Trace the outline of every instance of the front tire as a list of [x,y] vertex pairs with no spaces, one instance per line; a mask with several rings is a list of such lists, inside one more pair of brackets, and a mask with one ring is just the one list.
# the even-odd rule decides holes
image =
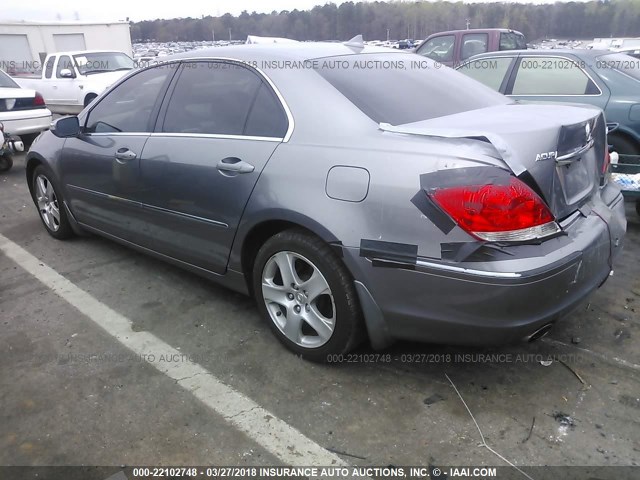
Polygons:
[[344,265],[327,244],[317,237],[302,230],[293,229],[281,232],[267,240],[258,253],[254,265],[252,286],[259,310],[268,321],[270,327],[276,336],[287,348],[309,360],[320,362],[331,361],[330,356],[343,354],[354,348],[362,338],[362,318],[353,281]]
[[73,236],[73,231],[68,219],[59,187],[54,183],[52,174],[46,166],[40,165],[34,171],[32,178],[32,196],[39,213],[41,219],[48,233],[55,238],[61,240],[67,239]]
[[97,98],[97,95],[95,94],[88,94],[85,98],[84,103],[84,107],[86,107],[90,105],[93,100]]

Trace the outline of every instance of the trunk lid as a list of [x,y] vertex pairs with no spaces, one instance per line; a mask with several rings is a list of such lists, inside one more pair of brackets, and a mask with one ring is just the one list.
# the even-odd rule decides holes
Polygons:
[[490,142],[496,150],[496,157],[504,161],[511,171],[540,194],[556,218],[561,219],[576,211],[599,188],[606,147],[606,127],[603,112],[595,107],[570,105],[509,104],[463,112],[458,114],[396,126],[380,124],[382,130],[398,133],[449,138],[469,138]]
[[12,88],[2,87],[0,90],[0,112],[4,112],[11,111],[31,109],[35,108],[33,104],[35,95],[35,91],[31,90],[19,88]]

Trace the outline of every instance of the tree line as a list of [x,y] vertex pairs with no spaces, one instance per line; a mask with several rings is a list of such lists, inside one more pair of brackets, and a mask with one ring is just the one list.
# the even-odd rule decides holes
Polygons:
[[131,34],[134,42],[149,40],[161,42],[175,41],[244,40],[249,35],[285,37],[300,40],[346,40],[361,33],[366,40],[406,39],[422,39],[435,32],[454,29],[475,28],[501,27],[522,31],[529,41],[554,37],[574,39],[605,37],[640,36],[640,0],[603,0],[587,2],[572,2],[541,5],[513,3],[478,3],[415,1],[346,2],[339,5],[327,4],[305,11],[297,10],[266,13],[244,12],[237,16],[227,14],[217,17],[161,19],[131,23]]

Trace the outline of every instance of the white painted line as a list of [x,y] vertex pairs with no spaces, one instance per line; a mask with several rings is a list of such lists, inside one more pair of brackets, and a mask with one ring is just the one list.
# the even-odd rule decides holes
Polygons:
[[145,359],[152,355],[158,360],[162,354],[176,361],[151,362],[147,360],[149,364],[174,380],[182,387],[288,466],[349,466],[341,458],[325,449],[279,418],[233,388],[223,383],[199,364],[187,361],[182,353],[150,333],[133,331],[129,319],[118,313],[78,287],[15,243],[0,234],[0,249],[3,253],[133,352]]

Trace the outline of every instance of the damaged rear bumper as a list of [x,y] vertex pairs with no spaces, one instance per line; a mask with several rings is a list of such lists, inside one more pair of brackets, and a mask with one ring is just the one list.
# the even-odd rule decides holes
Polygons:
[[453,262],[417,257],[414,264],[410,264],[363,256],[358,248],[344,248],[344,258],[354,277],[373,346],[380,349],[397,338],[436,343],[468,345],[490,345],[510,343],[526,340],[538,330],[566,315],[607,279],[612,269],[612,262],[621,248],[625,225],[622,195],[609,195],[610,204],[606,205],[599,200],[601,207],[569,218],[563,226],[566,236],[549,240],[540,245],[508,246],[509,254],[497,261],[479,262]]

